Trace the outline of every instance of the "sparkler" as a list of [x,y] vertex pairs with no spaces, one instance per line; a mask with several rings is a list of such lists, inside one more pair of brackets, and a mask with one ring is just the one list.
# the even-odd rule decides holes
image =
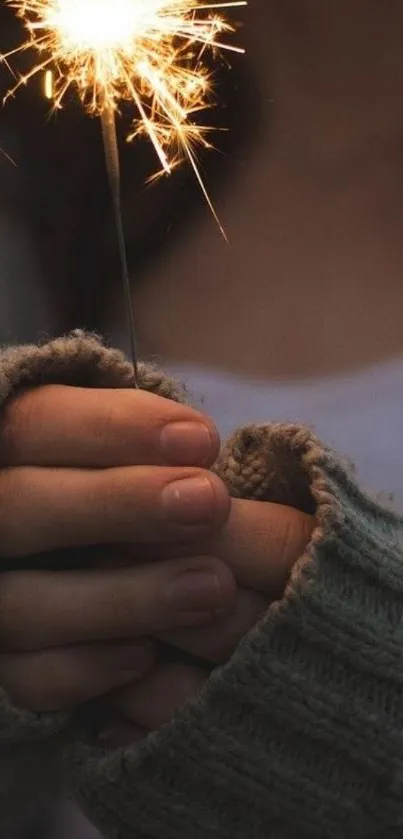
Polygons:
[[0,58],[8,64],[13,55],[30,50],[36,53],[37,61],[27,73],[19,77],[6,95],[5,100],[39,73],[45,73],[46,95],[53,100],[53,109],[60,109],[73,89],[87,112],[101,118],[107,172],[112,195],[128,316],[135,385],[138,381],[134,325],[122,219],[119,157],[116,133],[116,118],[125,102],[132,106],[132,118],[128,141],[146,135],[154,147],[162,172],[169,174],[185,158],[189,161],[205,198],[222,232],[225,236],[200,173],[197,162],[197,147],[211,148],[209,126],[197,123],[197,115],[208,106],[214,82],[204,60],[207,49],[216,53],[221,50],[243,53],[242,49],[226,41],[236,28],[224,16],[225,10],[247,5],[248,0],[107,0],[5,0],[24,22],[28,37],[23,44]]

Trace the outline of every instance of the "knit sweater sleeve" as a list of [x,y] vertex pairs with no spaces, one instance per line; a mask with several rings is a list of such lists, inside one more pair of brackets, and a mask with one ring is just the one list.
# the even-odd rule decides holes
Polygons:
[[227,665],[215,671],[199,697],[179,712],[173,720],[141,743],[112,753],[100,753],[88,748],[75,749],[69,758],[76,788],[86,811],[108,839],[316,839],[402,839],[403,828],[403,521],[380,507],[359,490],[349,470],[306,429],[289,425],[243,429],[226,447],[217,466],[234,495],[293,504],[316,514],[317,526],[310,544],[295,566],[283,598],[271,606],[258,626],[245,638]]

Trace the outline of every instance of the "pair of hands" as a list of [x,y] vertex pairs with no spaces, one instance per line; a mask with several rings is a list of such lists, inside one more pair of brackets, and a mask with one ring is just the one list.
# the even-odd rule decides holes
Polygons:
[[[270,602],[281,593],[291,567],[309,540],[314,520],[294,510],[267,503],[231,500],[221,480],[208,471],[219,451],[219,437],[210,420],[193,409],[142,391],[81,389],[61,386],[49,386],[21,394],[6,406],[0,430],[0,566],[13,567],[11,561],[45,552],[93,546],[95,561],[90,568],[75,570],[34,570],[6,570],[0,578],[0,683],[17,705],[36,711],[68,709],[101,695],[113,720],[130,724],[131,735],[140,736],[167,721],[175,708],[198,692],[209,670],[180,658],[182,650],[214,665],[225,661]],[[179,651],[173,660],[168,649]],[[114,738],[120,726],[112,726]]]

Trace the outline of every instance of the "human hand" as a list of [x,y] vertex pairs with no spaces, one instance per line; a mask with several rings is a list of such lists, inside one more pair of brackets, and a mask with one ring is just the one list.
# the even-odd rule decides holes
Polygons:
[[[121,544],[155,541],[188,543],[219,531],[229,513],[229,498],[221,481],[204,469],[215,460],[219,443],[215,429],[205,417],[189,408],[141,391],[95,390],[51,386],[23,393],[6,406],[0,430],[0,512],[1,534],[0,556],[9,570],[8,558],[17,559],[41,552],[87,545],[119,545],[109,551],[119,553]],[[230,603],[235,591],[232,575],[223,562],[209,557],[198,557],[192,549],[193,556],[140,567],[95,568],[69,571],[5,570],[0,579],[0,683],[15,702],[30,709],[44,711],[69,707],[129,682],[143,674],[154,662],[154,646],[142,638],[173,626],[202,624]]]
[[56,386],[47,386],[23,393],[6,405],[0,427],[0,509],[1,531],[0,556],[17,557],[65,547],[116,543],[193,541],[217,532],[229,515],[229,497],[223,483],[205,468],[212,465],[220,448],[218,434],[209,419],[191,408],[140,390],[96,390]]
[[[242,639],[258,621],[271,603],[282,596],[289,574],[295,562],[303,553],[311,537],[315,522],[314,518],[290,508],[265,502],[234,500],[229,519],[221,534],[209,543],[198,547],[208,555],[218,557],[228,565],[239,585],[235,606],[229,614],[206,627],[170,630],[160,634],[159,638],[179,651],[176,660],[164,660],[164,653],[145,677],[137,683],[114,693],[107,702],[111,717],[105,736],[106,742],[117,744],[140,738],[169,720],[175,709],[197,695],[215,665],[226,663]],[[180,650],[195,656],[211,667],[180,661]]]

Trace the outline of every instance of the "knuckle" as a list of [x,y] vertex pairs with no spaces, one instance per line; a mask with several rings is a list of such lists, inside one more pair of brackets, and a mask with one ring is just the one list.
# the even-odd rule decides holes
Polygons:
[[[94,423],[94,433],[99,446],[106,452],[113,451],[118,458],[120,453],[121,462],[127,464],[130,459],[130,452],[133,460],[137,460],[136,450],[140,444],[145,445],[142,417],[144,413],[141,404],[136,405],[133,399],[133,394],[129,391],[120,391],[118,397],[105,400]],[[146,423],[147,435],[152,432],[152,423]]]
[[127,401],[122,393],[122,398],[114,400],[107,400],[103,405],[94,425],[94,433],[99,443],[106,448],[119,446],[123,446],[129,431]]
[[10,501],[14,498],[18,497],[15,479],[18,473],[16,469],[4,468],[0,470],[0,531],[1,535],[0,544],[0,556],[4,557],[12,555],[14,546],[13,531],[14,531],[13,522],[13,518],[10,514]]

